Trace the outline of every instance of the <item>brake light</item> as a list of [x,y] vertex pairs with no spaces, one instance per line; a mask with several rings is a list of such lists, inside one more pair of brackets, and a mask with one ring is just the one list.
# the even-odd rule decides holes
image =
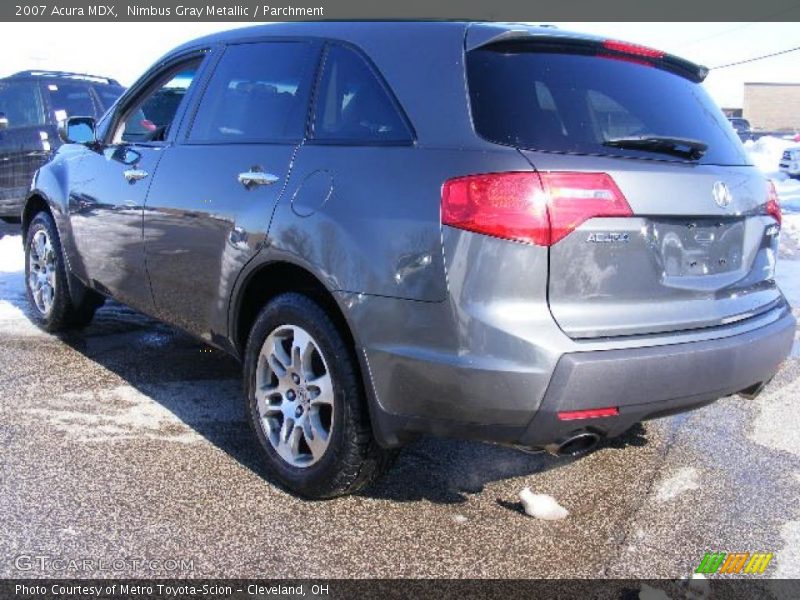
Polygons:
[[562,411],[557,413],[558,420],[566,421],[573,420],[580,420],[616,416],[620,413],[617,407],[608,407],[604,408],[582,410],[570,411]]
[[465,176],[446,181],[442,190],[442,221],[445,225],[506,239],[550,247],[568,235],[588,219],[599,217],[627,217],[633,214],[625,198],[610,176],[603,173],[556,172],[512,172]]
[[765,205],[767,215],[772,216],[777,222],[780,226],[782,222],[782,215],[778,195],[775,187],[773,181],[767,181],[768,192],[767,201]]
[[605,40],[602,45],[605,49],[629,55],[651,58],[655,58],[659,59],[664,57],[665,53],[659,50],[648,47],[617,40]]

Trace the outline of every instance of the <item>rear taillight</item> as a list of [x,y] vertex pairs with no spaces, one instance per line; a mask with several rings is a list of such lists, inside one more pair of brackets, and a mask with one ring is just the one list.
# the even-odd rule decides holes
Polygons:
[[765,205],[767,215],[772,216],[777,222],[780,225],[782,221],[782,215],[779,201],[776,189],[772,181],[767,181],[768,191],[767,201]]
[[513,172],[475,175],[446,180],[442,190],[442,221],[445,225],[506,239],[546,246],[554,245],[589,219],[597,217],[631,217],[632,212],[625,198],[610,176],[604,173],[550,172]]

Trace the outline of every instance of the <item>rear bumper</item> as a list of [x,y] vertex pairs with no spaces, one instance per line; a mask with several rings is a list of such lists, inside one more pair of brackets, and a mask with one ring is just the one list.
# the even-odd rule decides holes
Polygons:
[[[690,410],[771,379],[791,350],[797,323],[785,303],[770,324],[726,337],[644,347],[566,352],[554,358],[552,371],[545,377],[546,389],[540,389],[543,373],[509,368],[494,361],[484,362],[472,356],[464,360],[441,361],[432,355],[413,357],[383,352],[364,352],[365,371],[371,376],[372,416],[377,439],[385,446],[398,446],[422,433],[538,448],[560,443],[577,432],[591,431],[604,438],[619,435],[640,421]],[[618,407],[618,415],[594,419],[559,421],[558,412],[605,407]]]
[[[624,432],[637,422],[696,408],[770,379],[790,352],[794,341],[796,325],[794,317],[788,311],[781,319],[765,327],[729,338],[638,349],[598,351],[566,354],[560,358],[541,406],[519,442],[524,446],[539,447],[565,439],[577,431],[590,430],[602,436],[614,436]],[[619,412],[617,416],[593,419],[561,421],[558,417],[559,412],[616,406]]]

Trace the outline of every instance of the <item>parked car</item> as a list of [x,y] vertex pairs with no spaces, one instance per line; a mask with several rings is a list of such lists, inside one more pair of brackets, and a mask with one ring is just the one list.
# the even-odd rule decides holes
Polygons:
[[786,173],[789,177],[800,178],[800,146],[787,148],[783,153],[779,165],[780,171]]
[[753,138],[752,133],[751,126],[748,120],[740,117],[729,117],[728,119],[737,134],[742,141],[746,141]]
[[[23,216],[28,294],[36,320],[48,331],[84,326],[107,295],[176,326],[243,361],[246,413],[273,478],[301,496],[319,498],[354,492],[388,468],[395,450],[421,434],[464,437],[562,454],[586,452],[601,438],[618,435],[643,420],[688,410],[737,392],[755,396],[772,377],[794,343],[795,319],[774,278],[781,214],[774,188],[750,162],[740,141],[700,84],[706,70],[680,58],[640,46],[546,28],[482,23],[329,23],[273,24],[206,37],[181,46],[158,62],[98,121],[70,118],[62,131],[68,142],[36,176]],[[153,112],[154,99],[167,90],[182,97],[170,111]]]
[[48,160],[61,142],[57,132],[57,123],[69,116],[85,116],[98,117],[122,94],[123,88],[113,79],[82,74],[52,71],[25,71],[0,79],[0,219],[19,222],[23,203],[29,191],[32,177],[35,171]]

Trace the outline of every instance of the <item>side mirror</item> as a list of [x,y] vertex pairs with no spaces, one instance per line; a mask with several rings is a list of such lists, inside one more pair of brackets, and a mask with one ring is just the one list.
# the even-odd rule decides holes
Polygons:
[[8,129],[9,125],[9,121],[5,113],[0,112],[0,130]]
[[92,143],[96,141],[95,132],[95,119],[91,117],[77,116],[73,117],[69,117],[59,123],[58,132],[60,137],[65,143],[88,144]]

